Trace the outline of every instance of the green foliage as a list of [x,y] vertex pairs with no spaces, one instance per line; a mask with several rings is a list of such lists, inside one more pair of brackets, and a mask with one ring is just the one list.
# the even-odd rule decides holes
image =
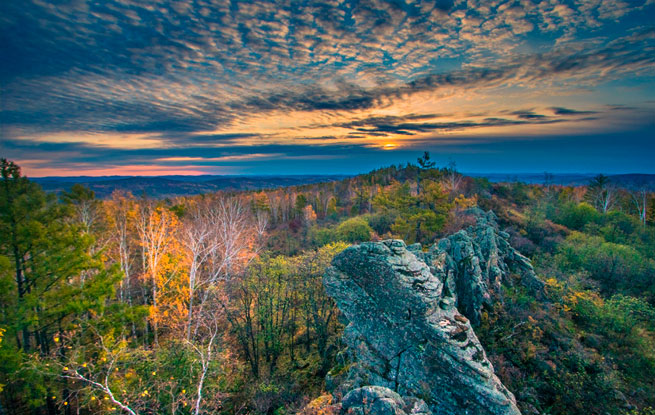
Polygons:
[[307,197],[303,194],[299,194],[296,199],[295,204],[295,208],[296,212],[301,213],[304,207],[308,205],[308,201]]
[[373,214],[368,217],[368,222],[371,227],[378,235],[382,235],[386,234],[391,231],[391,227],[393,224],[394,218],[389,215],[380,213],[381,214]]
[[655,291],[655,264],[652,258],[644,257],[641,253],[631,246],[609,242],[598,236],[590,236],[575,231],[560,246],[556,259],[564,269],[572,271],[584,270],[589,273],[591,278],[599,282],[604,292],[616,291],[638,295],[653,295]]
[[428,242],[434,240],[437,234],[444,226],[447,220],[449,212],[452,206],[448,201],[448,196],[439,183],[432,181],[424,181],[421,193],[417,195],[413,195],[408,183],[394,183],[389,188],[378,193],[372,202],[379,217],[384,217],[386,222],[394,218],[390,228],[393,235],[405,240],[409,243],[418,242]]
[[[309,251],[295,257],[262,255],[249,266],[244,279],[235,282],[229,289],[233,294],[233,301],[228,312],[228,320],[235,336],[240,354],[249,365],[252,376],[258,378],[275,376],[285,361],[290,362],[293,369],[300,360],[313,360],[319,363],[314,368],[322,374],[327,373],[331,357],[328,353],[328,344],[339,327],[334,303],[325,294],[322,285],[322,276],[334,255],[348,247],[343,243],[331,243],[313,251]],[[316,346],[314,351],[310,347],[313,338]]]
[[[5,331],[5,339],[0,346],[0,352],[4,357],[0,366],[0,383],[8,393],[29,395],[28,403],[33,406],[43,405],[47,395],[44,391],[52,388],[49,379],[28,370],[34,360],[47,355],[56,347],[54,339],[60,332],[75,330],[80,320],[93,313],[100,313],[104,309],[107,299],[113,295],[114,285],[120,277],[116,266],[105,267],[98,254],[89,254],[93,237],[83,231],[69,215],[70,211],[45,194],[39,187],[20,176],[20,171],[14,164],[2,159],[2,181],[0,185],[0,233],[7,236],[0,241],[0,283],[2,296],[0,325]],[[83,199],[89,195],[80,188],[75,188],[76,193],[69,198]]]
[[345,220],[335,227],[327,227],[313,226],[309,231],[309,238],[314,246],[321,247],[330,243],[339,242],[359,243],[370,240],[373,230],[365,218],[361,216],[357,216]]
[[361,242],[370,240],[373,230],[365,219],[361,217],[355,217],[346,220],[338,225],[336,229],[336,235],[339,241],[354,243]]
[[309,231],[309,238],[314,246],[323,246],[336,240],[336,233],[334,228],[324,228],[314,225]]
[[[603,305],[594,303],[600,299],[591,292],[572,291],[553,280],[548,281],[551,304],[538,302],[519,288],[507,290],[504,305],[497,304],[485,317],[476,332],[488,352],[496,370],[504,384],[517,393],[520,407],[525,411],[534,408],[543,413],[581,414],[598,413],[620,414],[629,385],[638,386],[632,380],[625,382],[620,373],[632,373],[635,377],[647,376],[643,380],[652,377],[651,352],[645,348],[636,349],[628,353],[611,349],[616,343],[612,333],[599,331],[596,326],[590,326],[587,321],[602,321],[614,311],[615,305],[608,304],[608,308],[602,311]],[[615,366],[617,356],[626,356],[626,360],[639,361],[640,372],[629,366]],[[577,315],[582,309],[589,320],[582,322]],[[634,332],[636,338],[644,338],[637,327]],[[623,321],[625,314],[618,319]],[[648,399],[642,394],[641,399]]]
[[592,206],[585,202],[577,204],[571,203],[565,204],[560,210],[555,218],[556,222],[574,230],[582,230],[587,224],[600,222],[601,214]]
[[618,294],[606,300],[592,294],[585,295],[575,295],[571,297],[570,306],[572,311],[580,322],[589,327],[594,334],[604,336],[606,343],[605,347],[612,351],[613,360],[626,367],[625,373],[635,380],[644,379],[655,376],[655,308],[642,299]]
[[[508,184],[492,184],[491,195],[479,200],[488,208],[493,208],[512,236],[511,243],[528,251],[539,274],[547,276],[547,301],[539,300],[517,287],[506,290],[503,303],[489,310],[477,332],[503,383],[515,392],[522,411],[555,414],[636,414],[653,412],[655,385],[653,307],[655,275],[653,263],[654,241],[652,228],[641,226],[635,216],[619,209],[627,203],[618,199],[622,194],[602,183],[591,189],[550,186]],[[583,196],[597,206],[582,202]],[[604,214],[602,206],[610,206]],[[525,243],[526,237],[533,245]]]

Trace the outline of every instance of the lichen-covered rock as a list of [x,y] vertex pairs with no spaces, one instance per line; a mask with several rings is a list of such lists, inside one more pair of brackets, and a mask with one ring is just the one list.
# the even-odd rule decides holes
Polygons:
[[476,207],[466,212],[476,217],[475,225],[440,240],[424,254],[419,247],[412,246],[414,253],[429,265],[431,271],[445,286],[444,297],[455,304],[460,312],[470,319],[474,326],[479,324],[482,308],[491,305],[494,298],[501,298],[501,287],[503,283],[511,285],[513,280],[509,277],[513,274],[518,275],[522,284],[537,295],[543,290],[544,284],[536,275],[530,261],[511,246],[508,241],[509,235],[499,230],[495,215],[491,211],[485,212]]
[[359,388],[353,389],[343,397],[341,404],[341,414],[348,415],[432,415],[424,401],[414,398],[403,399],[399,394],[387,388],[378,386],[366,386]]
[[[327,293],[334,298],[343,315],[349,323],[342,337],[348,348],[341,354],[341,369],[331,374],[329,380],[336,396],[343,396],[342,413],[373,409],[361,405],[361,396],[385,396],[374,410],[385,415],[413,413],[406,406],[411,402],[416,403],[415,413],[431,413],[435,415],[476,414],[519,414],[514,397],[494,374],[493,368],[475,334],[469,319],[458,310],[477,320],[481,309],[499,295],[501,283],[509,281],[510,273],[517,273],[531,289],[540,290],[542,286],[528,260],[509,246],[506,235],[499,231],[492,213],[477,210],[478,223],[469,229],[443,239],[425,253],[418,244],[407,247],[402,241],[394,240],[352,246],[335,257],[324,278]],[[362,389],[368,386],[379,387],[372,389]]]
[[327,383],[337,396],[343,396],[341,413],[387,415],[519,414],[514,397],[494,374],[493,368],[472,329],[479,321],[484,307],[502,299],[501,284],[513,284],[515,274],[521,283],[537,294],[543,289],[543,284],[537,277],[528,259],[510,246],[507,234],[499,230],[494,213],[473,209],[466,212],[477,217],[475,225],[440,240],[425,253],[420,244],[407,246],[399,239],[353,246],[345,250],[334,259],[324,278],[327,293],[334,298],[348,324],[342,337],[348,348],[339,355],[341,359],[339,369],[331,372]]

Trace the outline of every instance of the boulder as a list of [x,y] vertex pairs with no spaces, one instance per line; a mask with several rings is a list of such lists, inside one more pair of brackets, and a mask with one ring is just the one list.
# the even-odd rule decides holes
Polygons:
[[405,400],[397,393],[388,388],[377,386],[367,386],[354,389],[344,396],[341,405],[341,413],[349,415],[432,415],[425,402],[419,399],[411,399]]

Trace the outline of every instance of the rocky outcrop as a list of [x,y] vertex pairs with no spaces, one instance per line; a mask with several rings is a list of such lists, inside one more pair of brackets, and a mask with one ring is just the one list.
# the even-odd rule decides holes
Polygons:
[[440,240],[424,254],[419,244],[412,245],[409,249],[430,266],[431,272],[443,282],[445,287],[442,301],[451,301],[455,303],[459,311],[471,320],[473,325],[479,325],[482,308],[491,305],[493,301],[502,299],[501,284],[513,285],[514,281],[511,275],[516,275],[519,281],[533,293],[537,295],[543,290],[544,284],[536,275],[530,261],[511,246],[508,241],[510,235],[499,230],[494,212],[485,212],[478,208],[473,208],[464,213],[475,216],[476,224]]
[[481,309],[500,292],[500,284],[516,271],[529,281],[525,284],[539,290],[540,285],[528,260],[510,247],[506,236],[499,232],[492,215],[480,211],[477,225],[442,240],[425,253],[418,244],[408,247],[402,241],[396,240],[362,244],[348,248],[336,257],[323,279],[327,292],[334,299],[348,323],[343,336],[347,348],[341,355],[341,365],[329,375],[328,383],[334,390],[335,396],[342,396],[341,413],[381,415],[425,414],[444,415],[467,414],[519,414],[514,397],[497,378],[489,361],[472,328],[471,321],[479,319]]

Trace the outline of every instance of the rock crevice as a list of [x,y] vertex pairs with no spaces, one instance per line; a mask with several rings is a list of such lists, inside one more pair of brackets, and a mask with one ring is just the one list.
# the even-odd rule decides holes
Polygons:
[[519,414],[514,397],[498,379],[472,327],[479,322],[482,309],[499,297],[502,283],[512,283],[511,275],[516,274],[524,284],[534,291],[542,287],[529,261],[509,245],[507,236],[500,232],[493,214],[475,210],[477,224],[441,240],[425,252],[418,244],[408,247],[400,240],[364,243],[346,249],[334,259],[324,278],[327,293],[334,299],[348,323],[343,336],[347,348],[341,355],[349,369],[327,382],[334,387],[335,396],[343,396],[342,409],[343,413],[370,413],[370,402],[360,402],[363,396],[379,396],[384,405],[377,404],[381,412],[399,415],[411,413],[442,415],[467,414]]

